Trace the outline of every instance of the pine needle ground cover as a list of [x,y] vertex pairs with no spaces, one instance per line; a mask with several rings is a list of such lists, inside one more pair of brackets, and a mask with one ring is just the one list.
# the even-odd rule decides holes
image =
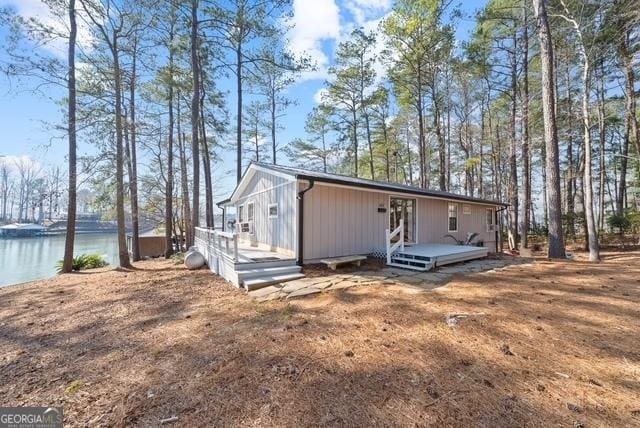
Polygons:
[[[434,290],[419,292],[379,283],[294,300],[258,303],[204,269],[190,273],[170,260],[137,262],[133,271],[104,269],[60,276],[53,279],[0,289],[0,396],[4,405],[38,405],[63,406],[67,426],[154,426],[168,420],[178,426],[444,426],[640,426],[640,349],[637,342],[640,323],[640,252],[608,252],[600,265],[582,261],[550,262],[540,259],[534,266],[520,266],[500,272],[461,276]],[[468,314],[450,324],[451,314]]]

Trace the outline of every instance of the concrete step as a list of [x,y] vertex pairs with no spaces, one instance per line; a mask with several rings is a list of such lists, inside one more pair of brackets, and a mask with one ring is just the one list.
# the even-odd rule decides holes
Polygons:
[[423,272],[425,272],[431,269],[431,266],[427,267],[423,267],[408,265],[409,264],[390,262],[392,263],[387,263],[387,266],[397,267],[399,268],[413,270]]
[[242,284],[247,291],[250,291],[265,287],[274,284],[281,283],[298,279],[305,277],[305,275],[301,273],[294,273],[296,274],[291,274],[260,277],[243,281],[242,280]]

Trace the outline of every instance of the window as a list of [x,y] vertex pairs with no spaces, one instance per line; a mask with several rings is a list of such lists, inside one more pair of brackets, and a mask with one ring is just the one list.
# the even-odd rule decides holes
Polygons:
[[269,204],[268,207],[268,214],[269,218],[277,218],[278,216],[278,204],[276,203],[272,204]]
[[487,232],[491,232],[495,230],[495,225],[494,220],[495,218],[493,209],[488,208],[487,210],[486,208],[486,221],[487,229],[486,227]]
[[471,213],[471,206],[467,204],[463,204],[463,214],[466,215],[470,215]]
[[247,220],[248,222],[252,222],[254,219],[254,204],[253,202],[249,202],[247,205]]
[[238,206],[238,222],[242,223],[243,221],[244,223],[244,207],[245,206],[242,205]]
[[454,204],[452,203],[448,205],[448,232],[457,232],[458,230],[458,204]]

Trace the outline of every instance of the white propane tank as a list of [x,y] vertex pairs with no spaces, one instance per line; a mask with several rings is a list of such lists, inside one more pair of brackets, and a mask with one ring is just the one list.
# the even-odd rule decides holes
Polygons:
[[190,270],[200,269],[206,262],[204,257],[201,253],[194,249],[190,249],[185,256],[184,261],[185,266]]

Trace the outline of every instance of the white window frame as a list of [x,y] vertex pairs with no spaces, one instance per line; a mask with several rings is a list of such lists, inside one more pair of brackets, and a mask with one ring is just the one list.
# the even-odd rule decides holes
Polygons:
[[[447,228],[449,233],[456,232],[458,232],[459,226],[459,204],[449,202],[447,208]],[[450,224],[450,219],[453,218],[450,214],[451,208],[453,205],[455,208],[456,228],[457,229],[453,230],[450,228],[451,222]]]
[[[492,208],[486,208],[485,214],[486,230],[488,232],[494,232],[496,229],[496,225],[494,209]],[[491,217],[491,222],[490,224],[487,220],[489,219],[489,214]]]
[[[247,222],[251,222],[255,220],[255,205],[254,201],[249,201],[251,202],[247,202]],[[250,218],[250,214],[251,212],[251,216]],[[250,206],[251,208],[251,209],[249,208]]]
[[[277,203],[273,203],[268,205],[268,218],[273,219],[279,218],[278,217],[279,213],[279,204]],[[273,215],[271,214],[271,210],[274,206],[276,208],[276,212],[275,215]]]
[[238,206],[238,223],[243,223],[244,221],[244,204],[242,204]]

